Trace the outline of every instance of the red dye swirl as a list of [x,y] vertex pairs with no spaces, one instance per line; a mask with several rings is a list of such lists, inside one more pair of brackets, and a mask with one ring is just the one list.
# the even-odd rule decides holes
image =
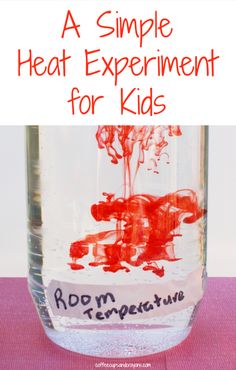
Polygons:
[[[110,157],[113,164],[117,164],[119,160],[123,159],[124,177],[124,197],[126,197],[127,187],[129,194],[133,193],[134,184],[139,168],[144,162],[145,156],[145,152],[149,151],[149,157],[148,161],[149,163],[148,170],[152,170],[157,174],[158,161],[160,160],[161,156],[165,154],[169,158],[168,154],[163,150],[168,144],[166,136],[181,136],[181,131],[179,126],[99,126],[96,136],[99,148],[104,149],[105,148],[109,157]],[[130,162],[136,145],[138,146],[138,157],[136,161],[136,166],[133,179],[132,178]]]
[[[135,267],[142,266],[144,271],[151,271],[160,277],[164,275],[164,268],[157,265],[157,261],[161,260],[176,261],[174,250],[174,238],[182,236],[179,231],[181,223],[193,223],[205,214],[205,210],[199,208],[196,194],[192,190],[184,189],[161,197],[147,194],[133,194],[134,182],[140,165],[144,163],[145,152],[152,149],[153,156],[154,172],[157,172],[158,161],[163,153],[163,149],[168,145],[165,135],[178,137],[181,133],[179,126],[99,126],[96,136],[99,148],[107,151],[112,163],[117,164],[123,157],[124,165],[124,196],[116,198],[114,194],[103,193],[105,200],[91,206],[91,213],[96,222],[107,222],[116,221],[116,230],[110,230],[94,234],[88,235],[83,239],[72,243],[70,247],[70,256],[73,262],[69,264],[73,270],[83,269],[84,265],[76,263],[91,252],[93,260],[88,264],[93,267],[102,265],[104,271],[115,272],[119,270],[130,271],[130,266]],[[138,156],[134,178],[131,177],[130,161],[133,154],[135,145],[139,146]]]

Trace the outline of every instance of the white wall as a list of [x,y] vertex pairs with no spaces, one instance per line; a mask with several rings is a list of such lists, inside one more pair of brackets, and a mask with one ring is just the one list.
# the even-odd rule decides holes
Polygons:
[[[209,200],[208,215],[209,219],[208,228],[208,272],[210,276],[236,276],[236,219],[235,215],[236,205],[236,126],[230,127],[210,127],[209,184]],[[25,276],[27,272],[26,215],[25,169],[24,127],[8,127],[0,126],[0,170],[1,168],[0,188],[0,276]]]
[[0,169],[1,173],[0,182],[0,266],[0,276],[24,276],[27,272],[27,253],[26,230],[26,203],[25,180],[25,159],[24,136],[24,127],[9,127],[0,126]]
[[208,215],[209,219],[208,226],[208,267],[209,275],[216,276],[236,276],[236,187],[236,126],[229,127],[225,126],[219,127],[210,127],[209,157],[209,193]]

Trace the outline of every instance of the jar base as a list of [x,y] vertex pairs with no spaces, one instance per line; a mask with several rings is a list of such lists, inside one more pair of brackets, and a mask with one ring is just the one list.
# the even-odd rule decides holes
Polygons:
[[49,328],[45,328],[46,333],[50,340],[65,349],[82,354],[99,357],[114,358],[121,358],[136,357],[148,355],[161,352],[171,348],[179,344],[187,338],[191,330],[191,326],[186,328],[169,328],[137,330],[80,330],[76,332],[60,332]]

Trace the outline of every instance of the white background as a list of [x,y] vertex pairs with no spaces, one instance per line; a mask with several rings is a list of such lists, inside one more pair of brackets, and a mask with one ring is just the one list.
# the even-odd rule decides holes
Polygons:
[[[222,126],[220,127],[210,127],[209,158],[209,197],[208,216],[209,220],[208,225],[208,272],[210,276],[236,276],[236,219],[235,215],[236,205],[236,150],[235,145],[236,131],[236,127]],[[27,270],[26,214],[25,164],[24,131],[24,127],[6,127],[2,126],[0,129],[0,167],[1,171],[0,192],[0,276],[26,276]]]
[[[132,1],[116,1],[99,0],[94,7],[91,0],[59,1],[36,1],[8,0],[0,2],[0,24],[1,46],[0,71],[0,125],[7,124],[99,124],[98,119],[87,119],[85,123],[79,115],[72,117],[65,102],[72,87],[77,85],[88,92],[92,87],[98,92],[101,87],[108,89],[108,95],[112,97],[112,86],[107,79],[102,80],[104,86],[92,79],[86,81],[73,70],[66,79],[54,78],[17,78],[17,49],[27,50],[31,48],[38,55],[48,58],[65,48],[74,53],[88,46],[98,48],[99,44],[94,41],[94,30],[78,41],[69,36],[63,40],[60,38],[67,10],[71,9],[76,18],[87,27],[92,20],[86,13],[89,9],[93,18],[101,13],[100,6],[105,10],[119,3],[119,9],[127,16],[134,16],[134,3],[138,16],[151,16],[153,8],[157,9],[163,17],[168,17],[173,23],[174,31],[173,36],[163,41],[159,40],[155,48],[160,47],[164,55],[207,55],[212,47],[221,58],[216,64],[216,77],[212,79],[201,77],[196,79],[168,78],[159,82],[154,87],[166,94],[168,106],[165,115],[160,115],[162,121],[154,124],[220,124],[236,125],[235,100],[236,75],[235,70],[236,48],[235,38],[236,32],[236,1],[215,1],[211,0],[197,1]],[[230,127],[212,127],[210,132],[209,185],[209,196],[208,271],[210,276],[236,276],[236,150],[235,146],[236,126]],[[27,272],[26,211],[24,127],[0,127],[0,276],[25,276]],[[100,110],[102,123],[117,124],[114,105],[115,99],[111,99],[111,104]],[[114,40],[107,38],[105,50],[122,55],[123,49]],[[134,54],[134,44],[127,43],[125,51]],[[153,50],[153,42],[149,38],[144,51]],[[129,83],[129,79],[123,78],[122,84]],[[132,124],[136,123],[133,116]]]
[[[113,124],[121,123],[126,124],[132,119],[134,125],[143,122],[143,117],[126,115],[119,118],[118,99],[119,92],[115,89],[111,78],[107,74],[104,78],[99,75],[84,78],[84,48],[91,50],[101,48],[105,56],[138,55],[144,53],[148,56],[156,56],[156,50],[160,48],[160,54],[179,57],[188,56],[192,58],[210,55],[210,50],[215,48],[215,53],[220,56],[215,65],[215,77],[206,77],[201,72],[199,77],[181,77],[170,74],[163,78],[153,76],[135,79],[126,74],[120,79],[120,86],[126,87],[127,91],[134,87],[140,87],[143,97],[152,85],[156,95],[164,95],[167,108],[164,113],[153,117],[144,116],[146,124],[207,124],[211,122],[219,125],[223,122],[236,125],[235,100],[236,75],[235,70],[236,46],[235,40],[236,30],[236,2],[227,0],[219,1],[162,1],[142,0],[110,1],[105,0],[49,1],[0,1],[0,24],[1,46],[0,71],[0,124],[79,124],[96,124],[100,123]],[[140,51],[136,37],[127,37],[123,40],[112,37],[100,38],[96,28],[96,20],[103,11],[109,9],[115,13],[105,23],[114,26],[117,8],[122,17],[144,19],[153,17],[156,9],[161,18],[169,18],[173,27],[173,34],[167,39],[148,37],[144,41],[144,48]],[[72,57],[67,77],[47,76],[27,76],[27,66],[22,67],[23,76],[17,77],[17,52],[20,48],[26,59],[31,48],[34,56],[42,56],[47,64],[52,57],[61,55],[64,47]],[[107,95],[106,104],[101,104],[95,117],[78,114],[72,117],[70,105],[67,103],[72,87],[78,87],[82,95],[86,94]],[[76,38],[75,31],[67,31],[64,40],[61,36],[68,8],[72,11],[75,21],[81,24],[81,39]]]

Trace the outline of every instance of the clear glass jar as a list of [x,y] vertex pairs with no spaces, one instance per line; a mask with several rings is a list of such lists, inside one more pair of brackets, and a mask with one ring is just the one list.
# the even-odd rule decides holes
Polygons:
[[190,332],[198,306],[203,294],[206,275],[206,220],[207,198],[207,126],[111,126],[47,127],[29,126],[27,130],[29,245],[29,287],[45,330],[49,338],[59,345],[70,350],[90,355],[109,357],[139,356],[162,351],[176,345],[185,339]]

